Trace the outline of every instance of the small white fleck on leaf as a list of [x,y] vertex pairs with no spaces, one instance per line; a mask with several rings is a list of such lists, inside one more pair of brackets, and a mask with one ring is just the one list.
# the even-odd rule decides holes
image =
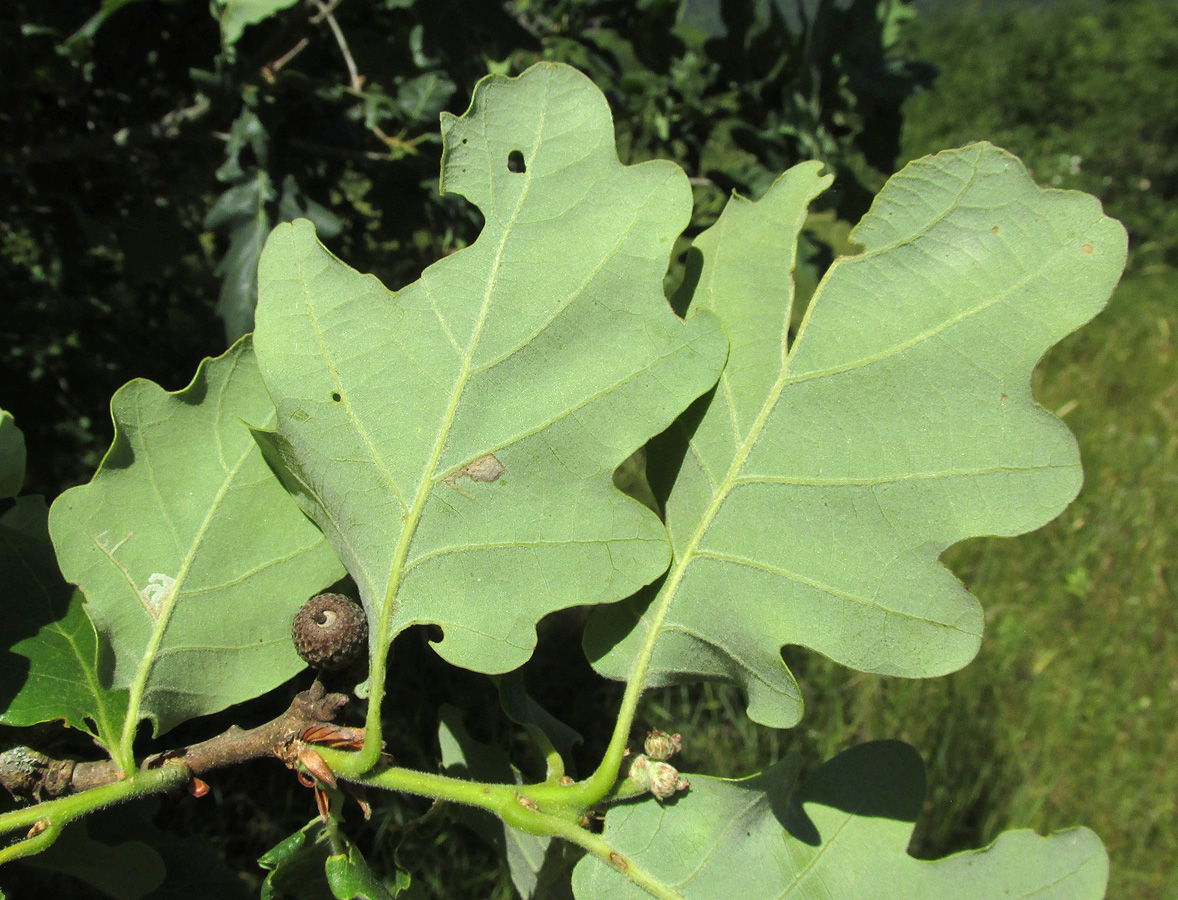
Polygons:
[[153,619],[158,619],[165,604],[170,598],[176,583],[176,579],[161,573],[154,573],[149,577],[147,586],[140,592],[146,609]]

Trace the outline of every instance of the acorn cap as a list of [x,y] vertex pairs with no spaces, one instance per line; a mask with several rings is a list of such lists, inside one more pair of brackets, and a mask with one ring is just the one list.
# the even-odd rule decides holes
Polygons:
[[308,600],[295,616],[292,626],[292,639],[299,656],[310,665],[326,670],[341,669],[354,660],[366,647],[368,635],[368,624],[365,612],[359,604],[343,594],[321,593]]

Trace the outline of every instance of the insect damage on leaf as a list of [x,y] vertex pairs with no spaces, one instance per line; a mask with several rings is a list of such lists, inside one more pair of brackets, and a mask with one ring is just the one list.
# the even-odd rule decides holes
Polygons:
[[467,477],[476,482],[495,482],[504,474],[505,468],[499,460],[492,454],[484,454],[445,477],[445,482],[457,490],[456,481],[462,477]]
[[158,620],[164,608],[170,599],[175,587],[176,579],[161,573],[153,573],[149,578],[147,586],[140,592],[145,608],[154,620]]

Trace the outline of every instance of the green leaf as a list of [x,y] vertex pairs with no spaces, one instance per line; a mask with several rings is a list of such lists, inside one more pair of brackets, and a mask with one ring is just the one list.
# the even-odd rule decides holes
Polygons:
[[502,708],[510,720],[524,727],[536,748],[542,748],[548,743],[565,763],[571,759],[574,746],[583,742],[583,738],[577,731],[558,719],[534,699],[528,691],[523,671],[515,670],[495,678]]
[[[315,819],[268,851],[258,861],[268,872],[261,890],[261,900],[332,900],[388,900],[400,893],[400,888],[390,891],[374,873],[353,843],[341,831],[335,835],[343,852],[333,853],[326,827],[319,819]],[[407,878],[399,874],[398,884],[407,884]]]
[[243,420],[271,422],[274,415],[247,337],[219,358],[203,362],[190,386],[173,394],[148,381],[136,380],[123,387],[111,401],[116,437],[91,483],[64,492],[51,507],[50,527],[64,576],[84,590],[92,619],[114,651],[113,687],[130,689],[130,710],[122,750],[127,753],[139,716],[152,718],[158,734],[191,717],[208,714],[272,689],[304,667],[290,640],[290,619],[307,597],[341,577],[342,569],[320,534],[301,514],[270,473]]
[[[113,747],[123,723],[126,695],[102,688],[100,647],[94,627],[84,609],[84,596],[62,578],[48,530],[48,510],[41,496],[21,496],[0,518],[0,582],[6,614],[0,656],[0,724],[23,726],[59,719],[72,727],[87,731],[106,747]],[[15,497],[23,483],[25,460],[24,438],[10,414],[0,410],[0,498]]]
[[330,854],[323,823],[317,818],[286,838],[259,858],[259,865],[268,870],[260,892],[261,900],[286,900],[291,897],[300,900],[333,900],[334,896],[325,878],[324,866]]
[[[154,821],[160,810],[162,800],[157,796],[105,808],[85,818],[91,834],[101,836],[104,842],[112,844],[116,836],[124,847],[135,841],[146,845],[162,862],[165,873],[163,882],[148,895],[148,900],[203,900],[214,896],[218,900],[256,900],[257,892],[249,889],[236,868],[224,859],[224,854],[202,836],[165,831],[155,826]],[[116,900],[123,900],[124,894],[115,893]]]
[[[509,827],[489,812],[465,806],[456,806],[451,814],[495,848],[497,855],[506,860],[513,883],[522,900],[561,900],[568,896],[568,873],[571,868],[570,852],[573,848],[554,838],[531,834]],[[474,740],[463,725],[461,710],[445,704],[440,710],[438,735],[443,772],[453,777],[487,783],[520,784],[523,779],[503,750]]]
[[429,72],[404,82],[398,87],[396,103],[402,113],[411,120],[421,122],[433,119],[441,113],[457,89],[455,83],[442,72]]
[[598,612],[586,635],[587,650],[602,673],[626,679],[640,653],[655,643],[649,684],[712,678],[732,680],[748,691],[750,717],[767,725],[792,726],[801,717],[801,694],[780,656],[782,645],[800,644],[862,671],[916,677],[939,675],[964,666],[977,652],[982,630],[981,606],[937,559],[947,546],[971,536],[1019,534],[1048,522],[1073,499],[1082,481],[1077,447],[1064,424],[1033,402],[1030,373],[1046,349],[1101,310],[1125,263],[1125,232],[1089,195],[1038,189],[1017,159],[989,145],[980,144],[917,161],[890,180],[851,237],[866,247],[861,255],[837,259],[815,294],[796,339],[789,342],[791,267],[806,205],[825,185],[814,162],[794,167],[756,204],[735,197],[715,226],[696,239],[691,308],[713,309],[724,321],[733,349],[711,401],[698,404],[665,444],[683,464],[650,471],[658,495],[673,481],[665,512],[676,558],[657,598],[644,610],[638,602]]
[[258,262],[271,225],[267,205],[278,196],[267,172],[255,169],[246,180],[227,189],[217,201],[206,217],[204,224],[205,229],[221,228],[229,234],[229,245],[214,274],[223,279],[216,312],[224,321],[227,338],[234,340],[251,330],[257,298],[257,278]]
[[477,242],[428,268],[420,280],[395,294],[326,253],[306,221],[275,229],[262,256],[256,344],[263,375],[280,413],[277,432],[257,435],[269,459],[309,516],[319,524],[356,581],[369,615],[377,665],[393,635],[414,623],[438,623],[446,633],[437,650],[449,661],[481,672],[505,672],[525,662],[535,645],[535,623],[548,612],[567,606],[617,601],[658,576],[669,560],[664,529],[656,516],[612,487],[612,471],[715,381],[727,347],[717,320],[705,312],[681,322],[666,304],[661,285],[674,239],[690,216],[690,188],[681,170],[666,161],[625,167],[617,159],[607,101],[586,78],[568,67],[540,64],[516,79],[486,78],[464,117],[444,116],[443,190],[463,194],[481,209],[487,222]]
[[358,849],[346,837],[340,836],[346,847],[346,852],[329,856],[325,864],[325,870],[328,883],[336,900],[391,900],[395,895],[390,892],[372,870]]
[[216,0],[221,8],[219,17],[221,26],[222,45],[225,50],[231,51],[246,27],[263,21],[296,4],[299,0]]
[[[690,791],[664,806],[650,801],[616,807],[607,814],[604,837],[628,862],[640,866],[689,900],[738,897],[744,900],[776,900],[783,897],[819,900],[888,900],[895,897],[952,900],[1098,900],[1103,897],[1108,875],[1108,858],[1098,838],[1086,828],[1072,829],[1043,838],[1029,831],[1004,832],[990,847],[933,861],[916,860],[906,852],[925,792],[923,764],[914,749],[900,742],[882,741],[857,746],[828,762],[801,790],[793,790],[798,764],[788,759],[754,778],[735,781],[692,775]],[[573,888],[577,900],[636,900],[649,896],[614,869],[588,857],[574,871]]]
[[94,839],[89,833],[87,821],[83,820],[70,824],[48,849],[26,860],[24,864],[45,870],[64,873],[81,880],[115,900],[139,900],[149,895],[165,881],[165,867],[162,858],[150,845],[136,839],[113,844]]
[[16,425],[13,415],[0,408],[0,499],[15,497],[20,491],[24,481],[26,458],[25,444],[23,434]]
[[73,55],[79,55],[84,45],[91,41],[96,33],[109,18],[123,7],[142,0],[103,0],[98,10],[72,35],[62,45],[62,49],[67,53]]
[[0,656],[0,723],[21,726],[60,719],[72,727],[92,733],[108,750],[117,746],[127,702],[126,691],[112,691],[103,687],[104,664],[96,631],[84,607],[84,596],[62,577],[49,535],[48,514],[43,498],[24,497],[0,519],[0,582],[3,586],[6,622],[4,644],[9,646]]

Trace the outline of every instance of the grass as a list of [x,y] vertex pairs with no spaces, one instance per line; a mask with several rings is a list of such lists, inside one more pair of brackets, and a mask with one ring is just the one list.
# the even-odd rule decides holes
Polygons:
[[1171,900],[1178,895],[1178,767],[1171,764],[1178,755],[1178,609],[1174,602],[1178,543],[1169,518],[1178,507],[1178,362],[1172,341],[1178,327],[1178,272],[1134,276],[1119,287],[1105,314],[1055,348],[1036,372],[1037,398],[1064,417],[1082,446],[1087,482],[1077,501],[1047,528],[1012,540],[980,539],[953,548],[944,557],[986,608],[987,631],[980,654],[970,667],[941,679],[910,681],[855,674],[813,654],[790,658],[807,696],[807,714],[796,732],[771,731],[748,724],[736,692],[715,685],[653,693],[644,712],[652,724],[691,734],[686,769],[733,775],[749,774],[787,752],[802,752],[809,770],[839,751],[864,740],[898,737],[915,744],[928,763],[930,794],[911,851],[926,858],[983,845],[1007,828],[1030,827],[1043,833],[1083,823],[1101,835],[1113,861],[1108,900]]

